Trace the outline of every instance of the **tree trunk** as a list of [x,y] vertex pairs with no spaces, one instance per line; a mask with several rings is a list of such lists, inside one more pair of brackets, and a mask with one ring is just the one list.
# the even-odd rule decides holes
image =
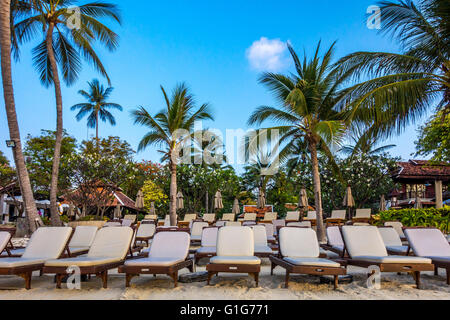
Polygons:
[[206,201],[205,205],[205,209],[206,213],[209,213],[209,193],[210,192],[206,191],[205,200]]
[[317,229],[317,235],[319,242],[325,242],[326,240],[323,219],[322,201],[321,194],[321,184],[320,180],[319,167],[317,153],[317,143],[312,141],[309,145],[311,156],[312,167],[314,187],[315,201],[316,211],[317,217],[316,221]]
[[5,106],[9,130],[10,139],[14,141],[16,146],[12,150],[16,169],[23,199],[25,212],[27,217],[29,231],[34,232],[36,228],[36,221],[41,222],[40,216],[38,214],[29,177],[24,158],[22,148],[19,128],[15,106],[12,78],[11,55],[10,5],[10,0],[5,0],[0,7],[0,34],[1,56],[1,68]]
[[61,87],[58,72],[58,68],[53,49],[53,37],[54,24],[50,23],[47,33],[46,40],[48,55],[52,71],[55,91],[57,123],[56,128],[56,135],[52,169],[52,173],[50,191],[50,207],[52,226],[62,226],[57,206],[57,201],[58,183],[62,141],[63,129],[63,121],[62,110],[63,106],[62,101]]
[[177,198],[176,200],[177,194],[177,169],[176,162],[175,164],[172,160],[168,160],[171,162],[169,163],[171,175],[170,186],[170,199],[169,210],[170,222],[171,226],[176,226],[177,222],[177,209],[176,204]]

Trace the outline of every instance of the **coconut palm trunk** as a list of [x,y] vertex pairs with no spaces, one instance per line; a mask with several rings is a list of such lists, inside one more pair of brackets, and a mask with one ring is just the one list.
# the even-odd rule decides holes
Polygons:
[[50,189],[50,207],[52,226],[60,226],[61,222],[57,205],[58,182],[62,140],[63,132],[63,123],[62,110],[63,106],[62,101],[61,86],[58,73],[57,63],[53,49],[53,36],[54,24],[50,23],[47,31],[46,42],[47,50],[53,77],[53,81],[55,90],[57,123],[56,130],[55,144],[52,168],[52,173]]
[[10,0],[4,0],[0,8],[0,32],[1,60],[1,68],[5,106],[10,136],[10,139],[15,142],[15,148],[12,150],[24,204],[24,208],[28,222],[29,231],[34,232],[36,228],[36,219],[40,222],[40,217],[38,214],[28,173],[23,155],[19,128],[16,111],[12,79],[11,52],[10,8]]
[[319,166],[317,152],[317,142],[311,141],[309,145],[311,156],[313,179],[314,186],[315,202],[317,217],[316,221],[317,225],[317,232],[318,240],[325,243],[326,239],[324,230],[323,219],[322,203],[321,192],[321,184],[319,170]]
[[177,167],[175,162],[171,160],[170,161],[170,165],[169,163],[171,176],[170,183],[170,201],[169,210],[170,222],[171,226],[176,226],[177,222],[177,207],[176,200],[177,202],[176,196],[177,198]]

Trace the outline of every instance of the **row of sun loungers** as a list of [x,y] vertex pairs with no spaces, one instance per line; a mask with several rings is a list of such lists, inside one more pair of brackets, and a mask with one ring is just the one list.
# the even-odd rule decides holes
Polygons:
[[[321,248],[314,230],[309,227],[292,225],[278,227],[278,247],[269,247],[269,241],[275,232],[273,226],[269,227],[270,223],[247,226],[238,226],[210,227],[207,222],[193,221],[190,229],[156,227],[155,222],[143,222],[136,231],[129,227],[107,227],[99,230],[95,227],[77,227],[74,233],[71,227],[49,228],[40,228],[32,236],[21,257],[13,256],[8,248],[12,246],[10,233],[0,231],[0,253],[5,252],[0,261],[0,275],[16,275],[24,278],[27,290],[31,287],[31,275],[35,270],[45,274],[56,274],[56,287],[61,288],[62,280],[68,273],[68,267],[78,267],[82,275],[96,275],[102,279],[103,287],[107,287],[108,270],[119,268],[119,272],[125,274],[126,286],[129,286],[132,278],[140,274],[166,274],[172,277],[176,287],[179,270],[187,268],[192,272],[196,262],[205,257],[211,258],[207,267],[209,284],[213,276],[222,272],[247,273],[253,276],[257,285],[262,258],[270,258],[272,269],[282,266],[286,271],[285,285],[288,286],[290,274],[328,275],[334,277],[334,288],[338,286],[338,276],[346,274],[346,265],[352,265],[365,268],[372,266],[378,266],[381,272],[405,272],[413,275],[418,287],[420,286],[420,273],[424,271],[434,271],[441,267],[447,270],[447,282],[450,286],[450,246],[447,238],[438,229],[410,228],[401,229],[410,245],[404,245],[400,235],[393,227],[355,226],[331,227],[327,228],[328,243]],[[202,246],[195,251],[194,259],[189,258],[190,248],[194,242]],[[337,256],[329,259],[325,250],[335,252]],[[132,248],[139,252],[138,256],[133,255]],[[143,248],[150,245],[145,254]]]

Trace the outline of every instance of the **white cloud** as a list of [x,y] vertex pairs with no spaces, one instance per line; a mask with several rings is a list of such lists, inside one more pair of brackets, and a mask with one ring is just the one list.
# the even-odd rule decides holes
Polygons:
[[279,71],[288,65],[286,54],[287,52],[287,47],[285,42],[283,42],[279,39],[269,39],[265,37],[261,37],[261,39],[252,43],[251,48],[247,48],[246,55],[251,67],[256,70],[261,71],[267,71],[274,72]]

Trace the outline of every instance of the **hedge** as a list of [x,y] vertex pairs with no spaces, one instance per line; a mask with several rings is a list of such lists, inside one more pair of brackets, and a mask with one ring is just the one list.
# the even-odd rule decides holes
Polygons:
[[430,209],[410,209],[392,210],[380,212],[377,220],[382,224],[387,221],[400,221],[404,226],[411,227],[419,226],[430,227],[436,227],[446,233],[449,233],[450,212],[450,208],[449,207],[442,209],[428,208]]

